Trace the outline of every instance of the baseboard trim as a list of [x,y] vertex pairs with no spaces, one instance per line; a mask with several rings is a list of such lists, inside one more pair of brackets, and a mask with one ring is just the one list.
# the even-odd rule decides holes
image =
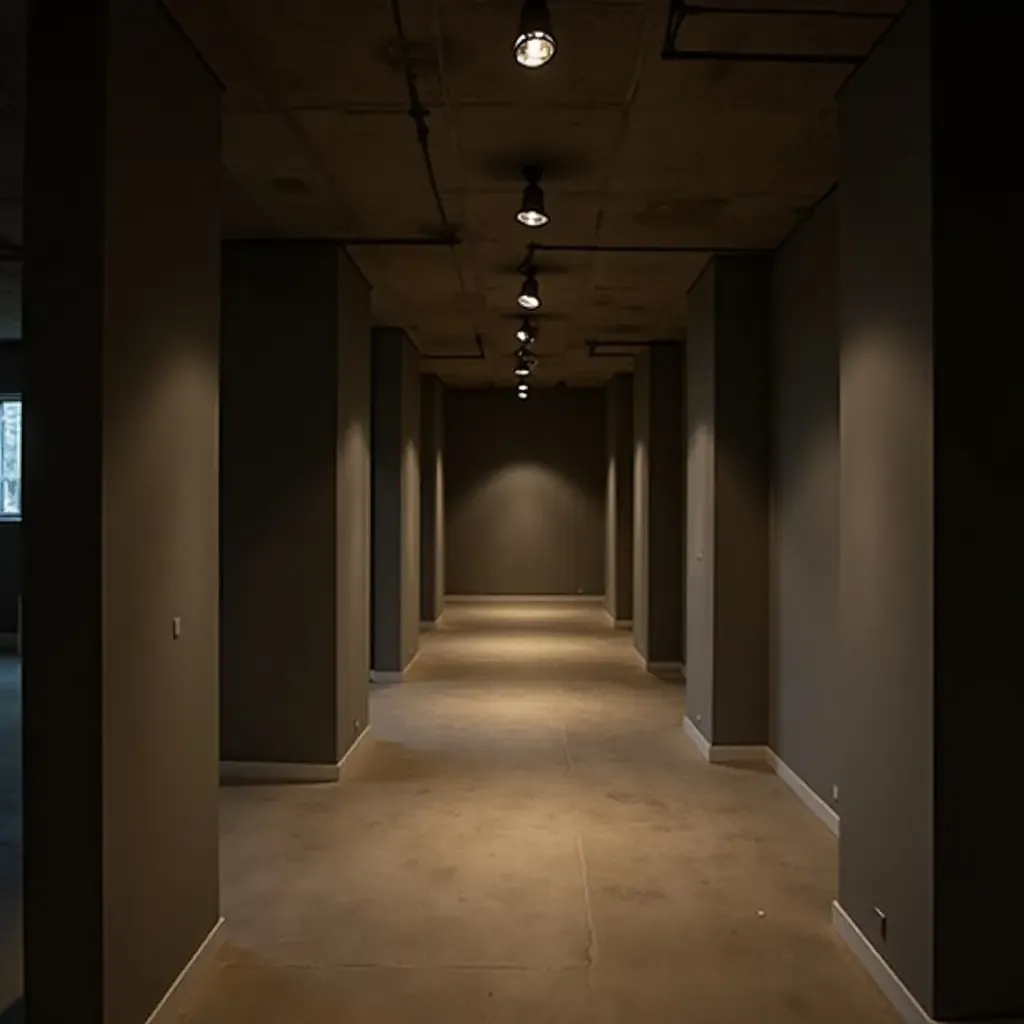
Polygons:
[[224,917],[220,917],[216,923],[167,991],[157,1006],[147,1019],[147,1024],[174,1024],[187,1009],[198,984],[203,981],[226,938]]
[[437,620],[420,620],[420,628],[421,632],[431,632],[437,630],[439,624]]
[[220,779],[222,783],[327,783],[339,781],[339,764],[323,763],[307,763],[236,761],[221,761],[220,766]]
[[768,748],[763,745],[732,745],[712,744],[689,717],[685,715],[683,725],[684,731],[707,761],[714,764],[743,763],[768,763]]
[[222,783],[331,783],[339,781],[343,767],[371,730],[368,724],[358,735],[337,763],[302,763],[221,761],[220,766],[220,779]]
[[603,604],[606,599],[604,595],[570,595],[566,594],[548,595],[464,595],[448,594],[446,598],[446,603],[596,603]]
[[688,716],[684,716],[683,725],[684,732],[692,742],[699,752],[706,760],[710,761],[711,744],[701,732],[694,722]]
[[836,931],[867,971],[897,1012],[907,1024],[936,1024],[935,1020],[929,1015],[894,971],[838,902],[832,901],[832,923]]
[[649,674],[666,673],[672,673],[685,675],[685,665],[681,662],[665,662],[645,661],[645,669]]
[[840,815],[772,750],[768,748],[767,753],[768,762],[778,776],[795,794],[808,809],[817,816],[836,837],[840,835]]
[[396,671],[391,671],[371,670],[370,675],[370,683],[398,683],[403,681],[406,673],[415,663],[418,659],[421,652],[417,651],[407,664],[404,669]]
[[616,618],[614,621],[614,627],[618,629],[628,630],[633,628],[633,619],[624,619]]

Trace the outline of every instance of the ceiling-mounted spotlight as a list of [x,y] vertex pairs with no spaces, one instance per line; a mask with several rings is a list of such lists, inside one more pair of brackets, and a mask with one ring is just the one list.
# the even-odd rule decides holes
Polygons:
[[526,272],[517,300],[519,305],[523,308],[532,311],[541,307],[540,291],[535,268],[530,268]]
[[532,228],[542,227],[549,223],[550,219],[545,210],[544,192],[539,183],[543,171],[538,167],[527,167],[523,172],[527,182],[523,192],[521,206],[516,215],[517,220],[525,226]]
[[521,345],[515,353],[516,359],[520,362],[524,362],[531,368],[537,364],[537,359],[526,345]]
[[515,368],[514,372],[517,377],[523,378],[528,377],[531,373],[531,365],[524,359],[520,358]]
[[524,317],[522,321],[522,325],[516,333],[516,339],[522,345],[531,345],[536,339],[536,332],[528,317]]
[[529,389],[528,385],[524,384],[520,384],[517,389],[517,397],[521,399],[527,399],[529,396]]
[[524,0],[520,20],[520,31],[514,45],[514,54],[518,63],[527,68],[538,68],[548,63],[556,53],[556,43],[552,27],[551,19],[546,0]]

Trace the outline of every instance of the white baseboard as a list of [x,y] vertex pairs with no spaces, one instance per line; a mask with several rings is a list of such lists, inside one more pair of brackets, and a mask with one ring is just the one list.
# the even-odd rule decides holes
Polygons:
[[598,603],[603,604],[606,599],[603,595],[570,595],[566,594],[548,595],[460,595],[448,594],[445,603]]
[[224,917],[221,917],[214,926],[147,1019],[147,1024],[175,1024],[189,1007],[198,985],[203,981],[226,938]]
[[224,761],[220,763],[220,778],[222,782],[235,783],[243,782],[272,784],[277,783],[331,783],[339,780],[344,765],[367,735],[370,727],[366,725],[337,763],[300,763]]
[[699,753],[707,760],[711,760],[710,756],[711,744],[703,735],[695,724],[688,715],[684,717],[683,726],[684,732],[690,739],[697,748]]
[[712,744],[703,734],[694,722],[686,715],[683,723],[684,731],[705,759],[714,764],[739,763],[768,763],[768,748],[762,745],[732,745]]
[[680,662],[663,662],[645,661],[645,669],[648,673],[655,674],[661,673],[664,674],[676,674],[685,675],[685,666]]
[[779,777],[797,796],[829,829],[837,837],[840,833],[840,815],[772,750],[767,749],[768,762]]
[[937,1024],[925,1010],[877,950],[838,902],[834,901],[832,905],[832,923],[837,932],[868,972],[898,1013],[907,1024]]

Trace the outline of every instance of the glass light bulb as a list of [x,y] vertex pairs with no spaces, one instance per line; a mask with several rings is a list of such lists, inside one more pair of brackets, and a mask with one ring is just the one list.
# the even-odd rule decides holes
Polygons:
[[554,55],[556,47],[554,37],[544,31],[532,31],[520,35],[515,44],[515,52],[516,60],[523,66],[529,68],[541,67],[550,61]]
[[522,377],[526,377],[530,375],[530,368],[526,366],[518,366],[514,371],[516,376]]
[[517,212],[517,220],[526,227],[536,228],[544,226],[549,222],[549,217],[545,214],[536,210],[524,210]]
[[523,309],[536,310],[541,306],[540,299],[536,296],[524,293],[521,293],[518,297],[518,302]]

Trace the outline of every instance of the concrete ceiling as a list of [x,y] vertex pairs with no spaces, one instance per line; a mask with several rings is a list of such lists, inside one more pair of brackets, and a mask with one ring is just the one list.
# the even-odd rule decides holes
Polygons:
[[[457,247],[357,246],[349,250],[374,288],[374,322],[405,327],[425,357],[424,368],[455,384],[509,383],[519,310],[515,300],[527,244],[774,248],[837,177],[838,147],[834,94],[850,70],[846,66],[665,62],[660,57],[668,13],[668,0],[550,0],[560,52],[547,68],[526,72],[511,57],[520,0],[399,0],[422,101],[430,109],[430,145],[444,206],[463,243]],[[391,3],[336,0],[167,0],[167,5],[225,85],[225,235],[229,237],[437,237],[441,225],[416,138]],[[629,358],[589,358],[585,341],[680,339],[686,330],[686,292],[708,257],[679,253],[539,252],[538,258],[544,302],[539,321],[538,382],[597,383],[632,364]],[[704,15],[683,26],[679,47],[865,53],[887,25],[886,20]],[[8,61],[20,20],[11,14],[0,28],[11,82],[0,88],[1,147],[20,154],[20,61]],[[550,225],[538,232],[514,222],[526,163],[542,163]],[[0,239],[19,240],[17,173],[0,164]],[[16,332],[17,265],[0,265],[0,334]],[[792,7],[895,13],[902,0],[793,0]],[[715,7],[776,7],[779,0],[709,0]]]

